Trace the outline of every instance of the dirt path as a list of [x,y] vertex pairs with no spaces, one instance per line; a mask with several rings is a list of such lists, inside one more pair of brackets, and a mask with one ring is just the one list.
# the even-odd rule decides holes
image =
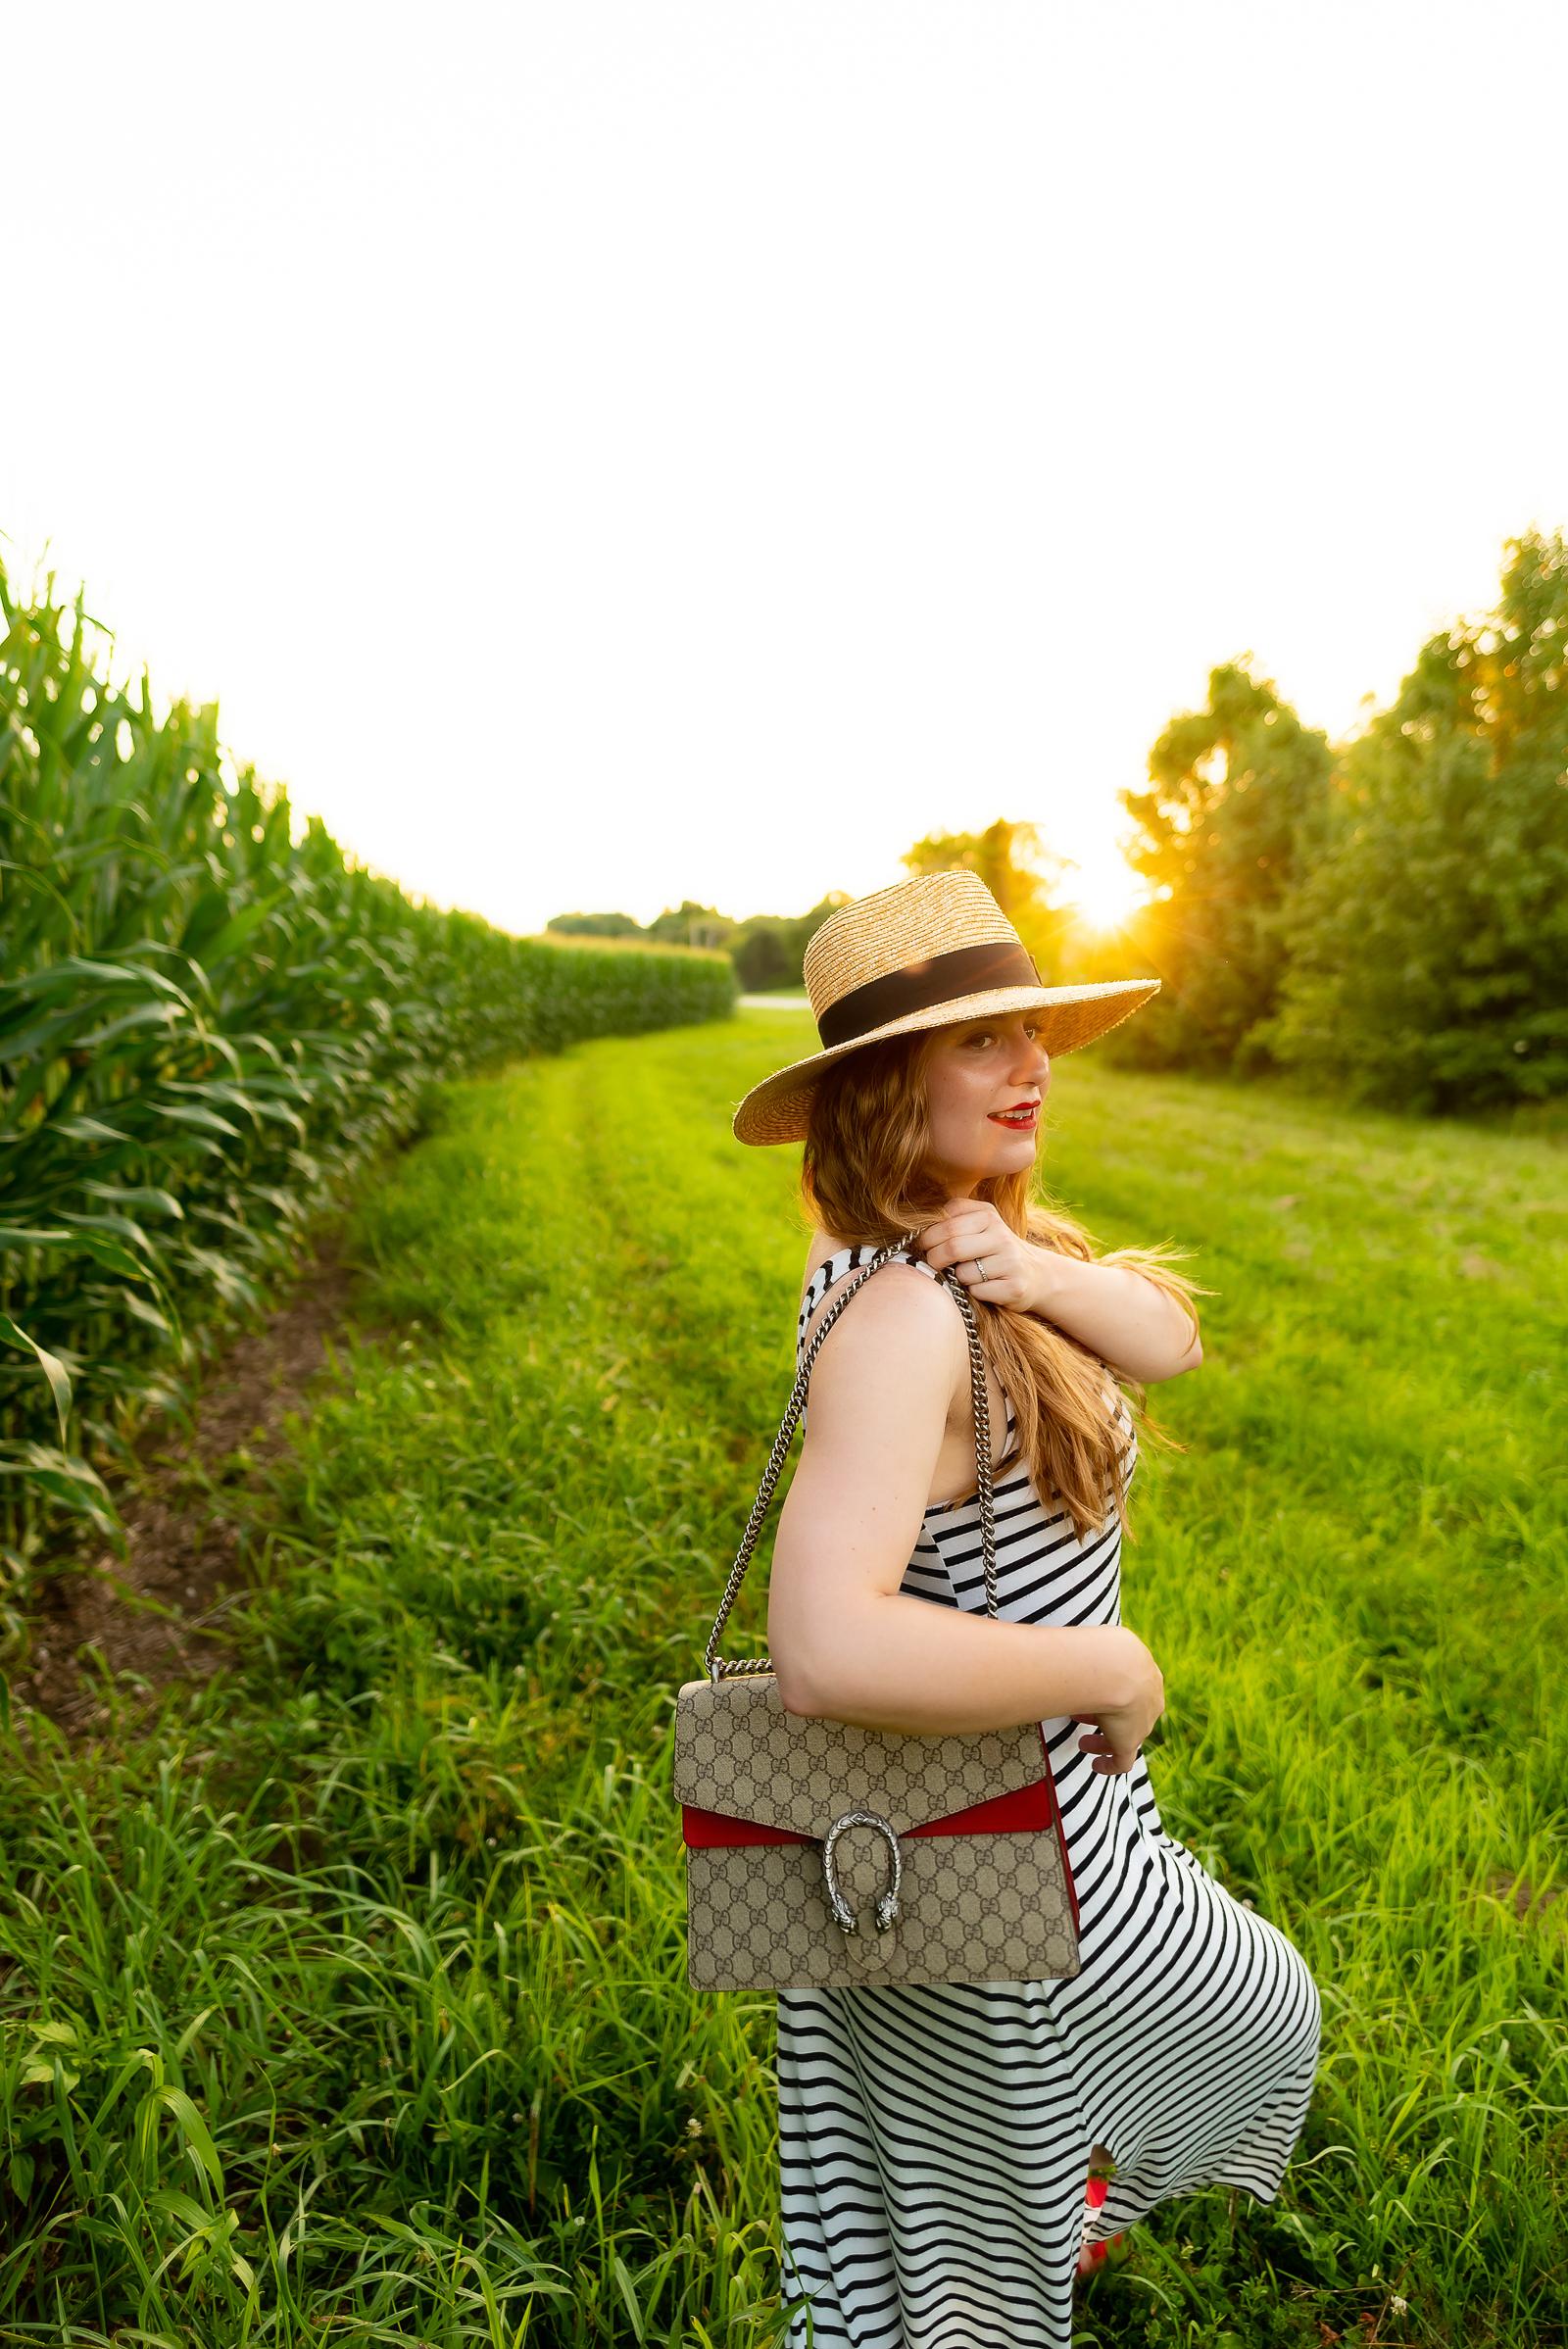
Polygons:
[[24,1670],[11,1676],[15,1718],[24,1724],[25,1706],[46,1714],[74,1742],[99,1736],[112,1720],[107,1686],[125,1674],[133,1713],[172,1681],[203,1679],[223,1661],[222,1622],[232,1594],[245,1581],[234,1527],[223,1511],[223,1494],[285,1450],[284,1415],[307,1410],[307,1389],[325,1359],[324,1341],[347,1317],[355,1277],[330,1234],[321,1236],[263,1326],[236,1338],[206,1372],[194,1403],[195,1439],[166,1419],[153,1424],[135,1443],[136,1474],[106,1477],[126,1528],[129,1554],[123,1563],[109,1549],[50,1576],[36,1608],[34,1643]]

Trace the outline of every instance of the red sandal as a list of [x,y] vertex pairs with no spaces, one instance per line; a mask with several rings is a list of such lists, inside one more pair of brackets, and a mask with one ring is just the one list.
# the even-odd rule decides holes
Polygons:
[[[1119,2231],[1107,2238],[1094,2242],[1084,2241],[1078,2258],[1076,2274],[1080,2276],[1096,2272],[1104,2264],[1114,2246],[1126,2244],[1126,2231]],[[1105,2199],[1109,2179],[1103,2175],[1090,2173],[1086,2193],[1086,2227],[1088,2213],[1101,2209]]]

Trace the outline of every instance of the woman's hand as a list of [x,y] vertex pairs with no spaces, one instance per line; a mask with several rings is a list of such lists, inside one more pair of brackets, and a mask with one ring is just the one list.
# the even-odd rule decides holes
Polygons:
[[1098,1775],[1124,1775],[1136,1768],[1142,1744],[1165,1710],[1163,1675],[1147,1646],[1132,1634],[1135,1664],[1133,1682],[1125,1704],[1101,1707],[1098,1717],[1080,1713],[1072,1717],[1094,1725],[1078,1740],[1081,1751],[1095,1755],[1090,1767]]
[[928,1264],[938,1272],[953,1264],[959,1282],[984,1302],[1033,1312],[1039,1279],[1040,1250],[1006,1226],[993,1203],[969,1199],[954,1199],[946,1201],[940,1217],[919,1231],[918,1243]]

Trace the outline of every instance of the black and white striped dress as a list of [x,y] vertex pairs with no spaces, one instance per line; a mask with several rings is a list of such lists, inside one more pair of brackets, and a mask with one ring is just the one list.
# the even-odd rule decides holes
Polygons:
[[[1079,1906],[1080,1972],[1075,1978],[1002,1984],[875,1985],[779,1992],[777,2001],[782,2289],[790,2344],[854,2344],[856,2349],[1070,2349],[1076,2262],[1085,2233],[1085,2185],[1091,2146],[1108,2146],[1116,2167],[1104,2203],[1089,2222],[1090,2240],[1126,2228],[1165,2199],[1222,2182],[1273,2201],[1307,2110],[1319,2054],[1321,2000],[1305,1962],[1278,1927],[1235,1899],[1162,1825],[1144,1758],[1127,1775],[1097,1774],[1077,1744],[1086,1725],[1064,1716],[1044,1721]],[[1046,1513],[1025,1468],[995,1488],[999,1612],[1010,1621],[1067,1625],[1120,1622],[1119,1522],[1080,1543],[1066,1515]],[[985,1611],[978,1500],[930,1507],[901,1588],[941,1604]],[[802,1307],[799,1336],[831,1285],[874,1252],[856,1247],[814,1269]],[[1132,1423],[1118,1392],[1116,1405],[1136,1468]]]

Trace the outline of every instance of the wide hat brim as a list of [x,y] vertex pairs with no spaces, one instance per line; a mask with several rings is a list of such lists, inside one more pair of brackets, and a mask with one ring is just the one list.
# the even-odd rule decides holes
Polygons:
[[1034,1009],[1042,1013],[1040,1042],[1052,1059],[1088,1044],[1141,1008],[1161,987],[1159,978],[1146,978],[1056,987],[1013,986],[971,995],[901,1016],[836,1046],[824,1049],[769,1075],[751,1090],[735,1108],[731,1129],[742,1144],[766,1145],[802,1141],[807,1137],[816,1083],[825,1069],[855,1051],[889,1038],[962,1022],[980,1016]]

